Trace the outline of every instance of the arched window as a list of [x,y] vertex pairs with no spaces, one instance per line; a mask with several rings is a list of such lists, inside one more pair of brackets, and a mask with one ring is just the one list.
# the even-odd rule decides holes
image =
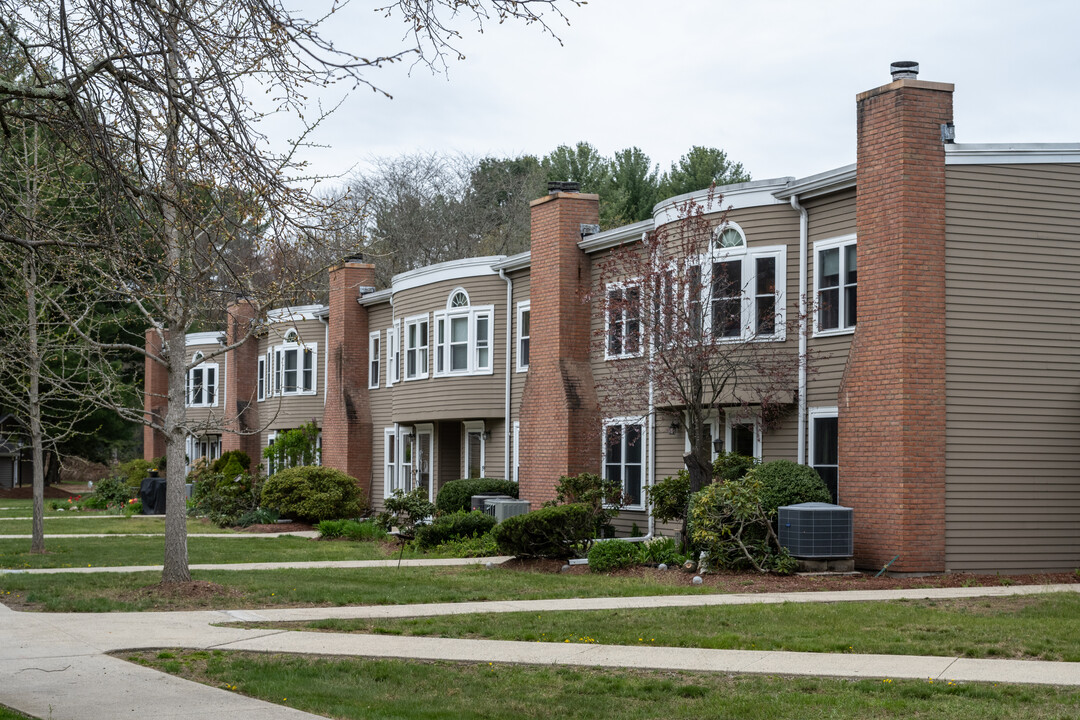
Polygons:
[[452,310],[458,308],[467,307],[471,304],[468,295],[464,289],[459,288],[452,292],[447,303],[447,308]]
[[265,392],[265,396],[278,395],[311,395],[316,393],[317,359],[317,343],[305,343],[296,328],[290,328],[284,334],[282,343],[268,349],[264,364],[269,370],[268,374],[272,380]]
[[714,233],[713,241],[714,247],[718,250],[722,250],[746,247],[746,243],[745,236],[741,228],[736,224],[732,222],[727,222],[718,227]]
[[493,306],[472,306],[468,293],[462,288],[457,288],[449,294],[445,311],[434,313],[435,336],[434,375],[487,374],[492,373]]

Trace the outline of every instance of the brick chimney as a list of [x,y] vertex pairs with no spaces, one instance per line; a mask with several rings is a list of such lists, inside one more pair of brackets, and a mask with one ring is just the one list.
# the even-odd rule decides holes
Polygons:
[[591,286],[590,258],[578,248],[583,225],[598,224],[598,195],[577,193],[577,189],[560,184],[547,196],[531,202],[531,265],[530,288],[531,314],[530,362],[520,409],[520,497],[531,501],[534,508],[553,497],[559,476],[599,471],[601,450],[597,397],[590,363],[591,323],[590,305],[582,301]]
[[[146,356],[144,362],[144,409],[147,419],[152,415],[163,420],[168,407],[168,368],[154,358],[161,358],[161,337],[155,329],[148,329],[145,334],[145,344]],[[144,424],[143,431],[143,457],[148,461],[164,456],[166,451],[166,440],[164,434]]]
[[945,570],[945,169],[943,126],[952,123],[952,85],[918,80],[916,63],[894,63],[893,82],[857,96],[858,147],[856,215],[859,301],[858,320],[839,394],[840,502],[854,508],[856,563],[863,567],[880,567],[899,555],[891,569],[903,572],[939,572]]
[[227,353],[225,362],[224,429],[222,436],[222,451],[242,450],[257,464],[261,456],[261,450],[258,432],[260,427],[257,402],[258,342],[256,337],[251,331],[255,316],[254,308],[248,300],[241,298],[227,308],[226,344],[231,345],[246,337],[247,339],[243,344]]
[[359,481],[365,495],[370,499],[372,472],[372,422],[370,410],[368,384],[368,338],[369,328],[367,310],[358,304],[359,288],[374,286],[374,265],[348,259],[342,264],[331,269],[329,275],[329,310],[327,390],[322,429],[323,442],[322,464],[342,471]]

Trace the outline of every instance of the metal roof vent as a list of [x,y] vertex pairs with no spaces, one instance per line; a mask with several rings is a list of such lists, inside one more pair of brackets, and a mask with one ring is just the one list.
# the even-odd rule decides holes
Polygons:
[[564,193],[580,193],[580,183],[571,181],[548,181],[548,190],[549,194]]
[[818,559],[831,558],[845,558],[853,556],[853,509],[827,503],[813,502],[780,507],[778,511],[778,538],[781,545],[787,548],[793,557]]
[[890,70],[893,80],[908,79],[913,79],[917,78],[919,71],[919,63],[912,61],[896,61],[891,64]]

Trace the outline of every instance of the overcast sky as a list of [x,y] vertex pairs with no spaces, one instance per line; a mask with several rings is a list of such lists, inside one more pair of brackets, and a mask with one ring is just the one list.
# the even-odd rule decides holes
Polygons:
[[[482,35],[462,24],[464,61],[449,60],[449,72],[434,76],[426,67],[403,64],[371,72],[369,78],[394,96],[392,101],[363,88],[352,92],[316,136],[327,147],[304,152],[314,172],[346,174],[374,156],[433,151],[489,155],[546,154],[558,145],[586,139],[606,155],[635,144],[665,169],[692,145],[717,146],[745,165],[755,179],[813,174],[855,161],[855,94],[888,82],[890,61],[915,60],[921,64],[920,79],[953,83],[957,142],[1080,142],[1080,2],[1035,0],[772,1],[760,0],[591,0],[584,6],[562,5],[571,24],[549,18],[563,45],[534,26],[491,24]],[[339,46],[369,56],[404,48],[403,25],[371,11],[378,3],[355,0],[327,29]],[[325,103],[339,100],[347,88],[339,87],[320,96]],[[281,136],[291,133],[288,125],[273,123],[266,129]]]

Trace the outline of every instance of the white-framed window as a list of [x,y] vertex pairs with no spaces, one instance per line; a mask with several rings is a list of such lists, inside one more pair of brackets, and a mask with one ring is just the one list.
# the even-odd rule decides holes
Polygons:
[[606,288],[607,298],[605,359],[616,359],[641,356],[642,344],[640,312],[640,288],[632,283],[610,283]]
[[[305,450],[302,456],[294,458],[276,458],[272,454],[266,458],[267,476],[271,475],[280,470],[290,467],[306,464],[317,466],[321,465],[322,443],[322,433],[320,428],[316,434],[313,456]],[[289,432],[289,430],[273,430],[268,432],[267,439],[267,447],[273,447],[279,435]]]
[[[710,459],[715,461],[719,453],[717,451],[718,445],[716,441],[723,439],[722,431],[723,427],[718,418],[714,415],[705,420],[710,448]],[[684,452],[689,453],[691,449],[690,444],[690,438],[686,428],[689,426],[684,417],[682,423],[684,430]]]
[[810,464],[818,473],[828,488],[834,503],[839,502],[838,489],[838,409],[834,407],[821,407],[809,409],[809,434]]
[[386,380],[387,388],[400,381],[401,373],[400,350],[400,333],[401,327],[400,320],[395,320],[390,328],[386,329],[386,345],[387,353]]
[[263,355],[258,358],[257,365],[257,401],[263,401],[266,399],[269,379],[268,370],[268,356]]
[[380,384],[380,347],[381,333],[378,331],[373,331],[369,333],[369,382],[368,387],[372,389],[377,389]]
[[517,372],[526,372],[529,367],[530,333],[530,325],[531,305],[530,301],[522,301],[517,304],[517,318],[516,365]]
[[428,377],[429,322],[427,313],[405,319],[404,329],[405,341],[405,380],[423,379]]
[[814,335],[825,335],[849,333],[855,329],[857,318],[857,255],[855,235],[847,235],[814,243],[814,296],[815,300],[814,325]]
[[741,410],[730,410],[725,413],[724,431],[725,435],[724,451],[762,460],[762,429],[760,415],[749,411]]
[[397,429],[393,427],[384,428],[384,497],[390,497],[394,491],[400,489],[398,484],[397,465]]
[[646,427],[643,418],[611,418],[604,421],[603,425],[604,435],[602,466],[604,478],[621,483],[625,505],[628,509],[644,509],[644,493],[646,450]]
[[316,395],[317,361],[317,343],[306,343],[302,341],[296,329],[292,328],[285,333],[283,342],[270,350],[273,368],[273,376],[272,394],[284,396],[297,395]]
[[[267,476],[273,475],[278,468],[276,468],[276,464],[273,457],[271,456],[266,457],[267,472]],[[276,440],[277,431],[272,431],[268,433],[267,440],[267,447],[272,447]]]
[[435,376],[444,376],[489,374],[493,372],[492,349],[494,306],[471,306],[467,292],[459,287],[449,294],[446,310],[433,313],[435,341]]
[[219,364],[211,362],[203,362],[203,355],[200,351],[193,356],[193,362],[197,364],[188,371],[186,381],[186,395],[188,407],[218,407],[218,387],[219,377],[218,372]]
[[513,421],[513,459],[512,478],[514,482],[520,482],[520,421]]
[[486,452],[486,442],[487,436],[484,421],[465,421],[463,425],[463,441],[462,464],[463,478],[480,478],[485,477]]
[[197,460],[203,459],[208,465],[221,456],[221,435],[205,435],[203,436],[188,436],[186,440],[186,454],[188,471],[192,468]]

